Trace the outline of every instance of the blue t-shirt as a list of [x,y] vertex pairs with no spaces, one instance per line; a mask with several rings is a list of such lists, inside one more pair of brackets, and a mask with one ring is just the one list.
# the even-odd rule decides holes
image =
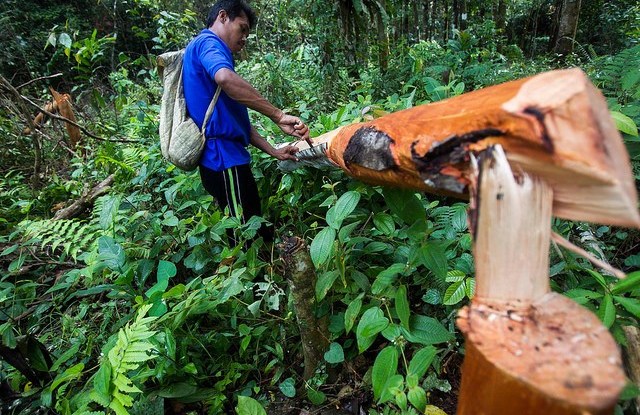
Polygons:
[[[234,70],[234,61],[231,51],[221,38],[208,29],[204,29],[201,33],[190,42],[185,51],[183,65],[183,85],[187,111],[198,127],[202,128],[207,108],[211,102],[217,88],[214,76],[218,70],[224,68]],[[250,163],[250,155],[246,148],[250,142],[250,124],[247,107],[230,98],[225,92],[221,91],[213,113],[205,131],[206,141],[200,164],[215,171],[221,171],[237,165]]]

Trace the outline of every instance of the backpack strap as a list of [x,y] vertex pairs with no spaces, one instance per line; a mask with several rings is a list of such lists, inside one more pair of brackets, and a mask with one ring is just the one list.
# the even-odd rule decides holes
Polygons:
[[202,125],[201,132],[202,135],[205,139],[205,132],[207,124],[211,117],[215,107],[215,105],[219,97],[221,91],[221,87],[218,85],[217,89],[211,102],[206,112],[204,121]]

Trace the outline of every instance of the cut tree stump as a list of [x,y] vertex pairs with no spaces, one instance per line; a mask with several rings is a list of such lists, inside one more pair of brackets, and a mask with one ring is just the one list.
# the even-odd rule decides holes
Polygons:
[[297,162],[280,162],[281,169],[289,170],[302,166],[334,166],[365,182],[408,188],[470,199],[470,227],[474,240],[476,295],[470,305],[459,312],[458,325],[466,339],[466,353],[458,411],[459,415],[590,415],[611,414],[625,382],[620,351],[608,331],[592,313],[571,300],[549,291],[549,252],[551,217],[640,228],[635,182],[624,143],[610,115],[604,98],[579,68],[551,72],[479,90],[453,98],[404,110],[367,122],[344,126],[314,139],[314,147],[298,142]]
[[611,414],[625,382],[620,352],[613,338],[595,315],[570,299],[549,290],[549,244],[553,192],[544,181],[525,175],[514,176],[500,146],[486,150],[481,156],[477,183],[472,183],[471,228],[474,238],[474,254],[476,266],[476,294],[471,304],[460,311],[457,323],[465,338],[466,355],[462,370],[463,375],[457,415],[562,415]]

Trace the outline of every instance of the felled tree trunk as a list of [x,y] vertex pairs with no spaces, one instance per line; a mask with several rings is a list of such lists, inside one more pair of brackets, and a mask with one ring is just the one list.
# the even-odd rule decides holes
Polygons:
[[97,198],[102,195],[107,193],[111,189],[115,176],[112,174],[94,187],[77,200],[67,207],[59,210],[55,213],[54,218],[55,220],[66,219],[70,219],[78,216],[91,207]]
[[[640,227],[635,184],[624,144],[610,116],[604,98],[579,69],[552,72],[480,90],[451,99],[390,114],[376,120],[342,127],[317,138],[312,149],[300,143],[299,163],[280,163],[284,170],[303,165],[334,166],[363,181],[464,197],[471,190],[470,228],[475,238],[476,296],[470,306],[462,310],[457,323],[466,337],[466,354],[458,414],[516,415],[562,415],[611,414],[624,382],[620,353],[609,332],[591,312],[563,296],[549,292],[548,257],[551,215],[571,219],[626,226]],[[480,157],[481,173],[474,166],[474,156]]]
[[[307,164],[315,163],[320,153],[351,176],[370,183],[390,185],[467,198],[470,179],[469,164],[470,154],[479,152],[494,144],[502,145],[515,171],[523,171],[544,179],[554,191],[553,215],[564,218],[622,226],[640,227],[640,217],[636,207],[637,195],[626,149],[609,113],[603,96],[580,69],[545,72],[536,76],[479,90],[446,100],[416,107],[390,114],[372,121],[345,126],[316,138],[317,147],[305,151],[307,144],[300,144],[299,160]],[[291,163],[281,163],[284,168],[297,167]],[[309,152],[311,160],[305,159]]]
[[514,177],[502,149],[489,149],[481,158],[477,184],[472,183],[471,229],[474,234],[474,253],[476,268],[476,294],[471,304],[460,311],[457,324],[465,336],[466,355],[462,370],[463,376],[457,415],[493,414],[544,415],[611,414],[625,382],[620,353],[612,336],[593,313],[564,296],[549,291],[549,246],[553,191],[544,181],[524,175]]
[[304,370],[303,377],[306,381],[312,377],[319,363],[323,361],[324,354],[327,350],[329,345],[328,323],[326,318],[316,318],[315,286],[317,279],[314,267],[306,245],[303,240],[297,237],[285,238],[285,241],[279,246],[286,269],[286,276],[289,281],[296,316],[300,332],[304,361]]

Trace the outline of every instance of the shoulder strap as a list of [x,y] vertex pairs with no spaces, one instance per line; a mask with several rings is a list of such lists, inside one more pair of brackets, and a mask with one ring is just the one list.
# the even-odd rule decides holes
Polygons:
[[221,91],[221,87],[219,86],[218,86],[213,98],[207,110],[203,124],[202,123],[201,133],[204,138],[205,134],[206,127],[211,117],[215,107],[215,105],[217,101]]

